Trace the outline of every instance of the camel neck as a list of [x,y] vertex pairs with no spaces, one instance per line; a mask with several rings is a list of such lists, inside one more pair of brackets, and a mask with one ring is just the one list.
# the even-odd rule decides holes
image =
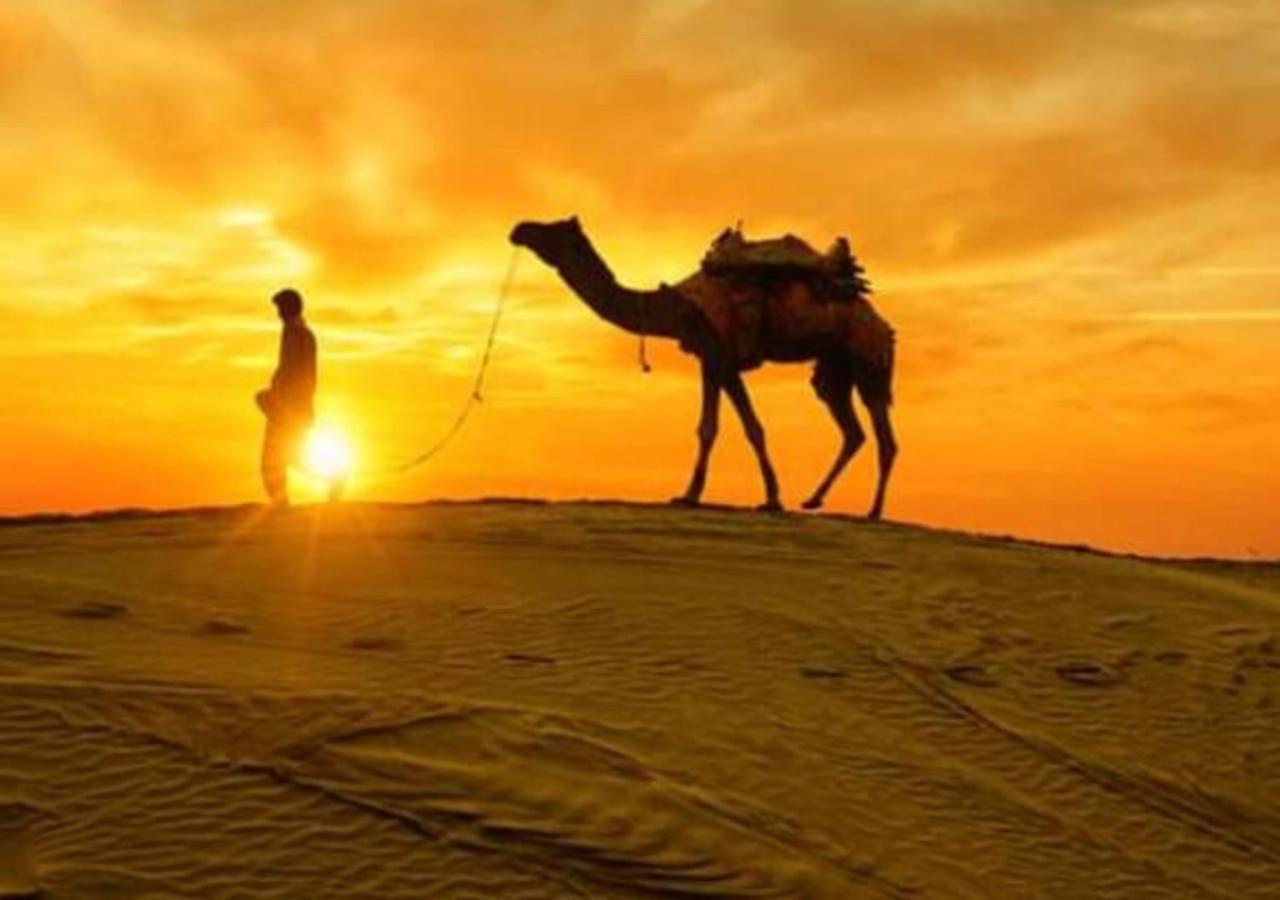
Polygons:
[[578,246],[563,256],[556,268],[568,286],[603,319],[631,333],[643,333],[657,337],[679,338],[683,319],[672,292],[635,290],[622,286],[585,235]]

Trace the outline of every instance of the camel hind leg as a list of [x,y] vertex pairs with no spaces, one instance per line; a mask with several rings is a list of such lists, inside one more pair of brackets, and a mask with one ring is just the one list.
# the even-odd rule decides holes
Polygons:
[[879,468],[878,481],[874,501],[868,517],[878,520],[882,515],[888,483],[897,453],[897,446],[889,414],[888,403],[878,402],[868,407],[877,441]]
[[842,435],[842,444],[827,475],[803,504],[803,508],[813,510],[821,508],[829,491],[850,461],[865,441],[865,435],[854,410],[852,399],[854,384],[853,370],[848,358],[841,354],[820,358],[815,368],[811,382],[818,396],[828,408]]
[[878,519],[882,516],[887,488],[897,454],[898,448],[889,412],[892,401],[892,356],[888,365],[882,368],[854,369],[855,381],[860,396],[869,413],[876,438],[878,453],[878,479],[874,500],[868,515],[872,519]]

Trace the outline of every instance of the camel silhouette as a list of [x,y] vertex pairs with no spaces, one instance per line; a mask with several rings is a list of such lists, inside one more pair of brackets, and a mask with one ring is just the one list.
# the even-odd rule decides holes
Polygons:
[[704,491],[710,454],[717,435],[721,392],[730,397],[759,463],[765,491],[763,510],[781,510],[777,477],[767,451],[764,430],[754,410],[741,372],[764,361],[787,363],[815,361],[811,383],[840,430],[843,440],[830,470],[803,505],[807,509],[820,509],[832,486],[866,438],[855,413],[852,397],[855,387],[870,415],[878,446],[879,479],[869,517],[880,518],[897,449],[890,417],[894,347],[893,331],[863,298],[838,302],[817,296],[812,280],[797,275],[750,288],[763,297],[755,358],[738,350],[709,311],[742,309],[742,286],[733,279],[697,272],[673,286],[661,285],[655,290],[633,290],[620,285],[575,218],[551,222],[521,222],[510,233],[512,244],[525,247],[558,272],[565,284],[605,321],[636,335],[673,339],[701,362],[702,402],[696,461],[686,491],[671,502],[697,506]]

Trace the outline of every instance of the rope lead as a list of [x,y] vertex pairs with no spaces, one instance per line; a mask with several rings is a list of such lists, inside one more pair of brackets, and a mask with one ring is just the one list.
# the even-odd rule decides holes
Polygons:
[[638,349],[638,357],[641,370],[644,374],[649,374],[652,370],[647,355],[646,335],[647,331],[646,318],[646,307],[643,293],[637,295],[639,312],[640,327]]
[[402,473],[426,462],[443,450],[461,430],[475,406],[483,402],[483,384],[490,362],[498,328],[507,297],[513,284],[519,258],[520,247],[514,247],[507,270],[499,291],[483,355],[473,383],[472,389],[458,415],[449,429],[433,446],[404,464],[392,467],[389,471]]

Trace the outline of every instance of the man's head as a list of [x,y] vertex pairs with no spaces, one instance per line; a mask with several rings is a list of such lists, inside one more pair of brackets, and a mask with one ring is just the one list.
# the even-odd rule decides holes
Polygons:
[[286,321],[299,317],[302,313],[303,303],[301,295],[294,288],[285,288],[273,295],[272,300],[276,307],[280,318]]

